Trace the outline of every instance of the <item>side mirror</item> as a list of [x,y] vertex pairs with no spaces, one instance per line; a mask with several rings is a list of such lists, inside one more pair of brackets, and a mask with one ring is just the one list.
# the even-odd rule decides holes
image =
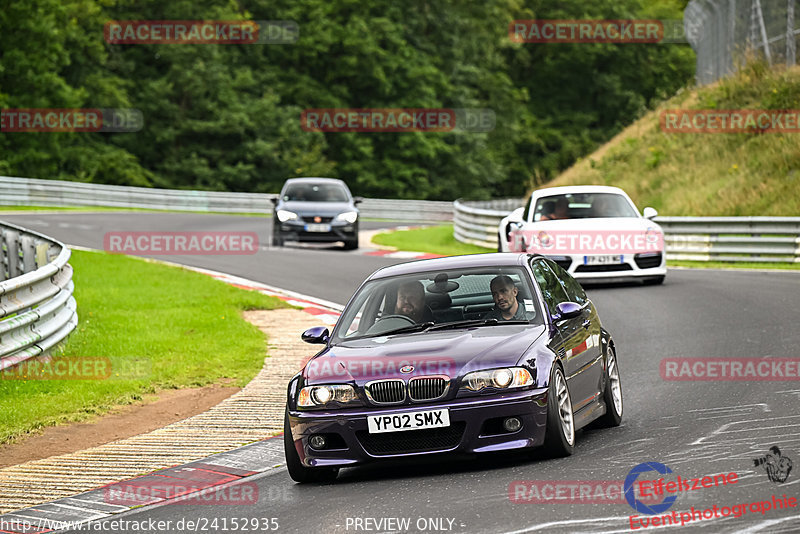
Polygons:
[[651,219],[655,218],[658,214],[657,210],[651,207],[645,207],[643,211],[643,217],[647,219]]
[[362,203],[364,199],[362,198],[364,197],[357,196],[353,198],[353,203],[356,204]]
[[558,304],[556,308],[557,312],[553,317],[553,321],[558,321],[577,317],[583,312],[582,307],[578,304],[574,302],[563,302]]
[[271,201],[273,205],[277,205],[279,203],[280,199],[280,197],[278,196],[274,197],[273,197],[269,200]]
[[325,344],[329,339],[329,331],[327,327],[323,326],[319,326],[310,328],[301,334],[301,338],[304,342],[312,344]]
[[524,212],[524,207],[521,207],[516,209],[509,215],[509,219],[512,221],[522,221],[523,216]]

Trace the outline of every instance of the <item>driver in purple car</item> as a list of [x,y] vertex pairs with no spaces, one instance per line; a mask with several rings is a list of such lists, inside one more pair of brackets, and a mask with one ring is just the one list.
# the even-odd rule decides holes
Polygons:
[[493,299],[495,303],[495,307],[483,317],[486,319],[495,319],[502,321],[520,320],[524,321],[528,320],[525,311],[517,299],[518,289],[511,278],[506,275],[499,275],[492,280],[490,284]]
[[395,313],[404,315],[417,323],[434,322],[433,314],[429,307],[425,305],[425,292],[423,284],[418,281],[411,281],[403,283],[398,289],[395,309]]

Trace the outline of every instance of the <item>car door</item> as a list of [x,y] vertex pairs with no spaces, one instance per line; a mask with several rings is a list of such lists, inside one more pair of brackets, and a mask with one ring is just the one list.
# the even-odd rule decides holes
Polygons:
[[[556,336],[559,341],[554,348],[561,358],[572,399],[573,408],[576,412],[581,405],[577,402],[583,396],[581,392],[579,372],[582,365],[580,358],[582,354],[576,350],[582,342],[583,328],[579,319],[574,318],[556,321],[555,326],[557,330]],[[555,275],[543,258],[537,258],[531,261],[531,266],[534,277],[541,290],[548,313],[552,316],[558,312],[556,308],[559,303],[569,301],[567,294]]]
[[[569,300],[582,306],[582,314],[575,319],[575,323],[580,325],[580,330],[573,334],[578,345],[572,347],[574,357],[580,366],[578,372],[577,381],[580,385],[581,391],[585,392],[585,398],[580,399],[579,405],[583,405],[593,401],[600,395],[603,376],[603,365],[601,343],[601,324],[595,307],[579,283],[570,275],[554,262],[548,259],[545,262],[558,280]],[[575,398],[572,403],[577,403]]]

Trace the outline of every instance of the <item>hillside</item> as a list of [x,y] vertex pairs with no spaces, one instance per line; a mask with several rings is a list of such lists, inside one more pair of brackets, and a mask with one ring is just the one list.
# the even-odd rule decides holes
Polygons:
[[545,186],[599,184],[618,186],[626,190],[639,207],[653,206],[663,215],[740,215],[800,216],[800,133],[663,133],[658,119],[662,110],[689,109],[753,109],[798,110],[800,106],[800,68],[771,70],[761,63],[752,63],[735,76],[706,87],[682,91],[629,127],[588,157],[584,158]]

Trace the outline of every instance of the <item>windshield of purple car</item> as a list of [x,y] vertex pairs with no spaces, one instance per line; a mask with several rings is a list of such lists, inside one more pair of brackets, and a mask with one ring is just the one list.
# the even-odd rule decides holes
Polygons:
[[[333,334],[334,340],[345,340],[364,337],[372,337],[407,326],[432,322],[437,325],[470,320],[478,321],[497,317],[502,310],[508,316],[509,307],[516,311],[514,319],[540,324],[542,316],[528,277],[523,269],[514,267],[483,269],[457,269],[446,271],[420,273],[368,281],[360,290],[343,314]],[[510,290],[503,293],[503,299],[493,295],[493,286],[511,284]],[[517,304],[507,302],[508,295],[514,295]]]
[[546,196],[538,199],[535,204],[533,218],[534,222],[540,221],[585,218],[636,217],[640,216],[623,195],[609,193],[583,193],[581,194],[567,194]]
[[283,196],[283,201],[334,202],[347,202],[349,198],[345,189],[341,185],[333,184],[296,183],[288,185],[285,190]]

